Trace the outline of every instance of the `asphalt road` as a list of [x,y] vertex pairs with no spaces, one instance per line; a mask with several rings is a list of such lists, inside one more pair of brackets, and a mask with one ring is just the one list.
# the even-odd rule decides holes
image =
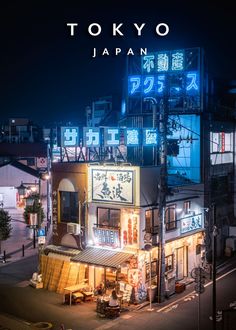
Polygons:
[[[140,310],[126,313],[122,313],[120,317],[114,320],[104,319],[97,317],[95,310],[95,303],[84,303],[80,305],[72,306],[66,306],[62,304],[62,295],[61,295],[41,289],[37,290],[28,286],[28,281],[32,274],[37,268],[37,256],[33,256],[17,262],[6,265],[0,267],[0,310],[30,322],[48,321],[52,323],[55,330],[59,330],[61,324],[64,324],[66,329],[78,330],[83,329],[90,330],[94,329],[99,330],[111,329],[128,330],[151,329],[172,330],[198,330],[198,298],[191,287],[181,295],[176,295],[162,305],[152,304],[154,310],[151,312],[147,311],[147,307]],[[236,269],[235,264],[231,264],[231,270],[226,269],[217,282],[217,309],[220,310],[229,308],[230,303],[236,302]],[[201,297],[201,323],[200,330],[208,330],[212,329],[212,322],[209,318],[212,314],[211,306],[212,304],[212,285],[208,285]],[[236,320],[235,319],[236,309],[231,318],[230,326],[227,330],[231,330],[235,329]],[[221,329],[222,321],[217,323],[217,329]]]

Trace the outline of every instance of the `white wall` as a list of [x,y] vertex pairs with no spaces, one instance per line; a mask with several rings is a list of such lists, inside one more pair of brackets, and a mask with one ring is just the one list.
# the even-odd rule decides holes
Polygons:
[[4,187],[0,186],[0,193],[1,199],[0,197],[0,202],[3,202],[3,208],[16,208],[16,196],[17,190],[13,187]]
[[14,186],[12,187],[20,186],[22,180],[25,183],[30,183],[34,184],[36,180],[37,183],[38,182],[38,178],[19,169],[9,164],[0,168],[0,186]]

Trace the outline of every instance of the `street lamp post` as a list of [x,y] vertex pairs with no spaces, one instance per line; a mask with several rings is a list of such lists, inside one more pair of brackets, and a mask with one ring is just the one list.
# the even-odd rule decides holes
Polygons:
[[160,148],[159,152],[160,156],[160,172],[159,195],[158,201],[159,207],[159,256],[158,279],[158,302],[160,303],[164,301],[165,293],[165,211],[166,205],[167,183],[167,124],[168,116],[167,112],[168,108],[164,106],[164,100],[161,101],[159,108],[159,132]]
[[212,308],[213,326],[213,330],[216,330],[216,257],[217,253],[216,255],[217,248],[216,250],[217,244],[217,235],[216,216],[216,206],[214,202],[212,205],[213,226],[213,231],[212,250]]
[[148,309],[147,310],[151,312],[151,311],[155,310],[152,307],[152,278],[151,280],[152,276],[152,266],[151,268],[152,263],[151,265],[152,255],[151,249],[150,247],[149,254],[149,268],[150,266],[149,273],[149,299],[150,305]]
[[[24,183],[22,180],[20,186],[15,188],[18,190],[19,195],[25,199],[26,206],[25,211],[25,221],[26,219],[28,225],[33,229],[33,246],[35,249],[36,245],[36,233],[41,229],[42,215],[42,209],[40,197],[41,197],[41,178],[39,178],[38,182],[36,181],[33,183]],[[39,259],[40,261],[41,248],[41,244],[38,244],[38,247]],[[29,191],[29,195],[27,197],[26,194],[27,189]],[[40,264],[38,265],[39,269],[40,269]],[[38,185],[38,190],[37,188]]]

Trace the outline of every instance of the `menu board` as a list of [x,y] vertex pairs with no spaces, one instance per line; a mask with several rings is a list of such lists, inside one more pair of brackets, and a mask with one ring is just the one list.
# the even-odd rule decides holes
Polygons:
[[97,245],[105,245],[115,247],[120,247],[120,241],[119,234],[119,230],[104,229],[98,228],[93,228],[94,232],[95,240]]

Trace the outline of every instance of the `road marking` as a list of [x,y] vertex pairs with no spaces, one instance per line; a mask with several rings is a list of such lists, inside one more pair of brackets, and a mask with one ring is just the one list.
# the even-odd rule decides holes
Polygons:
[[[235,271],[236,271],[236,268],[233,268],[233,269],[222,275],[215,280],[217,281],[221,279]],[[212,284],[213,282],[212,281],[210,282],[203,286],[206,287]]]
[[178,306],[178,304],[176,304],[172,306],[168,309],[164,311],[166,313],[172,310],[177,308]]
[[[196,293],[195,290],[182,297],[167,305],[157,310],[158,313],[163,311],[173,305],[187,298],[188,296],[193,294]],[[232,273],[232,272],[236,271],[236,268],[235,268],[231,270],[217,278],[216,281],[217,281]],[[206,287],[212,284],[212,280],[211,282],[210,282],[203,286]]]
[[111,321],[109,321],[105,324],[97,327],[97,328],[94,329],[96,330],[104,330],[108,329],[112,327],[117,323],[118,323],[120,319],[127,320],[133,317],[133,315],[127,314],[123,314],[125,315],[121,315],[120,317],[115,319]]
[[197,294],[192,294],[194,295],[190,295],[184,299],[185,303],[187,301],[191,301],[191,300],[196,298]]

